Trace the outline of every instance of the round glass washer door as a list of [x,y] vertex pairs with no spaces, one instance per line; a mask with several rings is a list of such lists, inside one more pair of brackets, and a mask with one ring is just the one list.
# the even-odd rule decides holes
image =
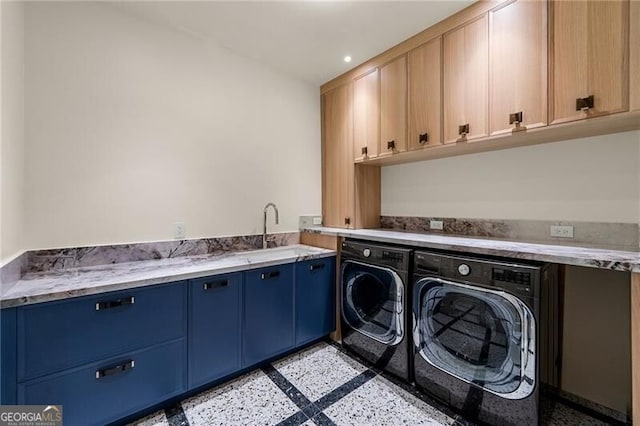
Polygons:
[[404,285],[399,275],[391,269],[354,261],[343,261],[341,272],[342,314],[347,324],[354,330],[386,345],[395,345],[401,342],[405,334],[403,297],[404,293]]
[[535,388],[535,335],[535,320],[530,310],[520,299],[506,292],[468,285],[438,278],[424,278],[416,283],[414,290],[414,343],[421,357],[432,365],[462,380],[508,399],[520,399],[529,396]]

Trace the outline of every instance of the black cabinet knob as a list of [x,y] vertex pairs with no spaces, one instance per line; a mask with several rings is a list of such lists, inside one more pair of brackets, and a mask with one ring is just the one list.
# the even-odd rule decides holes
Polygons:
[[419,135],[419,144],[424,144],[428,143],[428,132],[427,134],[426,132]]
[[458,131],[459,135],[463,136],[469,134],[470,130],[470,127],[468,123],[467,124],[459,125],[458,127]]
[[387,142],[387,148],[388,150],[392,150],[396,148],[395,144],[395,140],[392,140]]
[[349,225],[351,224],[351,220],[350,217],[345,217],[344,222],[345,225]]
[[519,112],[509,114],[509,124],[514,124],[518,125],[522,123],[523,121],[523,114],[521,111]]
[[583,98],[577,98],[576,101],[576,111],[586,111],[590,109],[594,108],[594,97],[595,96],[591,95],[590,96]]
[[368,147],[362,147],[361,149],[361,153],[363,156],[367,156],[368,154]]

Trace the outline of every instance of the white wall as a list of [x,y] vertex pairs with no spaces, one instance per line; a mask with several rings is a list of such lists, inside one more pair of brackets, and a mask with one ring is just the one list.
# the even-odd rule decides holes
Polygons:
[[191,36],[127,15],[111,6],[94,3],[51,3],[28,3],[25,22],[26,68],[26,224],[29,249],[39,248],[172,239],[174,222],[185,222],[188,238],[261,232],[263,205],[272,200],[280,208],[280,227],[270,226],[273,231],[296,231],[299,214],[320,212],[320,117],[318,88],[295,80],[215,46],[207,46]]
[[0,142],[0,264],[15,256],[25,248],[23,236],[23,223],[24,205],[23,201],[24,185],[24,36],[23,28],[24,10],[22,3],[3,2],[0,5],[1,23],[0,27],[1,75],[0,95],[1,101],[0,127],[1,131]]
[[562,220],[606,222],[638,223],[640,192],[639,176],[640,172],[640,132],[636,131],[560,142],[535,146],[462,156],[382,168],[382,215],[503,219]]

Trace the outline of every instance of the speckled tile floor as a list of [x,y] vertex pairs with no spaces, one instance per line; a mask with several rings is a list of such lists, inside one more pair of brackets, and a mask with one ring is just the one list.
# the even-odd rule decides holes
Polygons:
[[[472,424],[415,388],[388,375],[369,368],[359,359],[336,345],[321,342],[306,349],[191,397],[172,407],[149,415],[131,424],[138,426],[284,425],[352,425],[356,426],[373,425],[426,425],[459,426]],[[610,424],[553,400],[545,403],[547,410],[543,420],[544,425],[566,425],[573,426]]]

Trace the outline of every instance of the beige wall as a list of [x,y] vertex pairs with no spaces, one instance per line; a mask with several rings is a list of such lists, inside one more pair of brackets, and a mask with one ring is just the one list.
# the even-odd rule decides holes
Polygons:
[[268,201],[276,202],[280,210],[280,226],[269,226],[273,231],[297,231],[298,215],[320,212],[320,117],[318,88],[293,79],[217,47],[205,45],[193,37],[142,20],[100,3],[29,3],[26,8],[26,178],[26,214],[27,244],[30,249],[53,247],[172,239],[174,222],[185,222],[188,238],[262,232],[262,209]]
[[640,132],[637,131],[478,154],[382,168],[382,215],[507,219],[555,220],[638,223],[640,187],[638,179],[640,172]]
[[567,267],[565,294],[565,319],[564,323],[562,387],[566,390],[620,411],[630,413],[631,376],[630,353],[630,274],[626,273],[578,267]]
[[23,237],[23,225],[24,205],[23,201],[24,185],[24,42],[23,24],[24,10],[23,4],[3,1],[0,5],[1,24],[0,28],[1,74],[0,96],[1,100],[0,137],[0,265],[25,249]]

